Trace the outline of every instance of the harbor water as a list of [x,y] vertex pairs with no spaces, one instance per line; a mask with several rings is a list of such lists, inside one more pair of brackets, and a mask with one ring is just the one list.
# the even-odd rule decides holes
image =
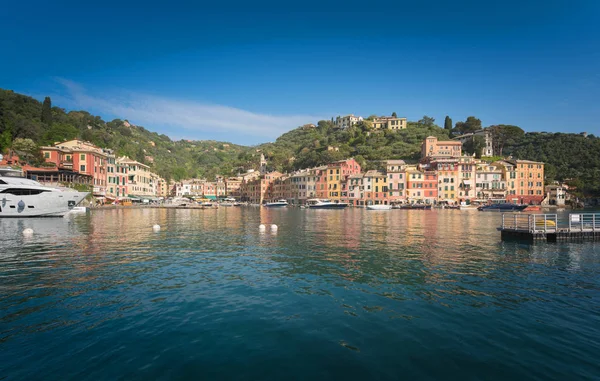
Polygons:
[[[301,380],[440,379],[453,380],[592,380],[600,377],[600,243],[529,244],[500,241],[500,214],[453,210],[310,210],[291,208],[232,207],[215,210],[177,210],[157,209],[101,210],[54,219],[1,219],[0,229],[0,380]],[[34,230],[31,236],[21,234],[26,227]],[[267,227],[263,233],[257,229],[261,223]],[[268,225],[278,225],[274,233]]]

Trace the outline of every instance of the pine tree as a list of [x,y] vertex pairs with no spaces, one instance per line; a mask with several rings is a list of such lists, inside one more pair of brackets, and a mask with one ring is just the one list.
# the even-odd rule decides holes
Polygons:
[[446,116],[445,119],[444,125],[444,129],[449,131],[452,130],[452,125],[453,127],[452,120],[449,116]]
[[49,126],[52,124],[52,116],[51,105],[51,101],[50,97],[45,97],[44,102],[43,100],[41,119],[42,123],[43,123]]
[[396,112],[393,112],[391,116],[395,118],[397,118],[397,116]]

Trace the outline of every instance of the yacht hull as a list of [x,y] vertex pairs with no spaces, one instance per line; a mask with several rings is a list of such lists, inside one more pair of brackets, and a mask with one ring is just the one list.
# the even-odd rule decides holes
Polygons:
[[333,204],[323,205],[311,205],[307,206],[308,208],[313,209],[342,209],[347,207],[349,205],[345,204],[337,204],[331,203]]
[[17,196],[10,194],[0,194],[0,218],[46,217],[61,217],[68,213],[85,199],[89,192],[45,192],[37,195],[21,195]]
[[368,210],[391,210],[393,206],[389,205],[367,205],[366,208]]

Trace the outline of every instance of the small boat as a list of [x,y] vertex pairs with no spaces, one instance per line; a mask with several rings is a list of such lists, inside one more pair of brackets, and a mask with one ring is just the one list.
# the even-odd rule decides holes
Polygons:
[[467,211],[474,211],[478,209],[478,207],[473,205],[460,205],[460,210]]
[[401,209],[416,210],[430,210],[432,209],[432,205],[430,204],[407,204],[405,205],[397,205],[399,206],[393,208],[397,209]]
[[265,207],[287,207],[288,205],[287,201],[285,200],[277,200],[277,201],[264,204]]
[[366,208],[368,210],[391,210],[393,206],[389,205],[379,204],[377,205],[367,205]]
[[237,202],[236,202],[235,198],[225,198],[220,204],[220,206],[227,207],[239,206],[241,205]]
[[348,203],[338,202],[340,203],[333,202],[329,200],[325,199],[310,199],[306,201],[306,206],[311,209],[340,209],[348,207]]
[[522,211],[529,206],[528,205],[524,205],[505,203],[499,203],[495,204],[492,204],[481,206],[477,209],[480,211],[499,211],[501,212]]

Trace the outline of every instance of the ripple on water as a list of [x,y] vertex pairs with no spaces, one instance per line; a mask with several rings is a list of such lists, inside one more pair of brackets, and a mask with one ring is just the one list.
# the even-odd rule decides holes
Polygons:
[[[500,379],[592,379],[600,373],[595,354],[600,350],[599,280],[600,246],[593,243],[530,246],[500,241],[495,229],[499,216],[455,211],[395,211],[374,214],[363,210],[321,211],[293,209],[225,208],[217,210],[107,210],[61,219],[0,220],[0,283],[0,360],[7,379],[34,379],[43,374],[50,379],[157,379],[241,378],[252,379],[317,378],[441,379],[446,377]],[[278,234],[260,233],[257,226],[278,224]],[[36,232],[30,239],[19,234],[27,226]],[[161,232],[151,231],[154,224],[161,225]]]

